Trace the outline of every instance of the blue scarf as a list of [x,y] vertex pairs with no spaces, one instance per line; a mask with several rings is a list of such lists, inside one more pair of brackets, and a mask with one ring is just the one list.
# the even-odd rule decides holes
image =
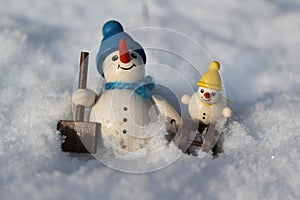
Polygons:
[[105,87],[106,90],[121,89],[135,90],[134,91],[135,93],[146,99],[148,99],[152,96],[152,92],[154,89],[155,85],[152,81],[152,78],[150,77],[146,77],[145,80],[137,83],[119,82],[107,82],[104,87]]

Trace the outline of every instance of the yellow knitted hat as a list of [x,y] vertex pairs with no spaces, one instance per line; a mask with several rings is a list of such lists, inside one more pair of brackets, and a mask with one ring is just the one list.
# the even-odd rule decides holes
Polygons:
[[199,86],[220,91],[222,90],[222,84],[220,75],[218,71],[220,68],[220,64],[216,61],[212,61],[209,66],[209,69],[206,71],[197,84]]

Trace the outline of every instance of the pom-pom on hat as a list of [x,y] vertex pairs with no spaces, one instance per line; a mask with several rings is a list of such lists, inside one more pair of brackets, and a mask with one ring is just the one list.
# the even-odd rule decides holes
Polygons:
[[219,62],[215,61],[212,61],[209,66],[209,69],[206,71],[197,84],[199,86],[220,91],[222,90],[222,83],[221,78],[219,72],[220,66]]
[[114,20],[109,20],[111,21],[106,22],[103,27],[102,30],[103,38],[100,44],[100,47],[96,57],[96,62],[98,71],[102,76],[103,74],[103,68],[102,66],[103,62],[108,55],[113,52],[119,50],[119,46],[121,38],[125,39],[128,46],[129,50],[133,50],[139,54],[142,58],[145,65],[146,61],[146,55],[141,45],[131,38],[124,30],[122,26],[119,22]]

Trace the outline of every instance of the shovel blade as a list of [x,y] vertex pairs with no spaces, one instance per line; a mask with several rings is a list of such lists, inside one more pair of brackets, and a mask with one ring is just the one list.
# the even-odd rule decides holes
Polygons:
[[76,122],[69,120],[60,120],[57,124],[57,129],[60,133],[61,135],[65,137],[64,141],[62,144],[62,151],[68,152],[87,153],[96,153],[97,147],[97,137],[100,136],[101,127],[99,123],[91,122]]

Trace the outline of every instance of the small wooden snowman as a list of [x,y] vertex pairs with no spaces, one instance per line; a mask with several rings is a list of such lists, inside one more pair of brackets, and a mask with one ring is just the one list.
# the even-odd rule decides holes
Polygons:
[[150,138],[147,134],[147,126],[157,119],[160,114],[169,117],[169,119],[180,123],[180,117],[176,111],[169,103],[162,99],[156,98],[152,93],[155,85],[145,77],[145,71],[146,55],[142,46],[127,34],[123,29],[122,25],[116,21],[112,20],[105,23],[102,30],[103,36],[97,56],[96,60],[98,73],[103,76],[106,82],[103,88],[102,93],[97,96],[94,92],[88,89],[78,89],[73,95],[72,100],[77,105],[82,105],[86,107],[91,107],[91,111],[89,117],[89,122],[97,122],[101,123],[101,129],[102,135],[105,141],[115,148],[125,152],[133,152],[145,146]]
[[[222,117],[229,118],[232,116],[232,110],[226,106],[226,100],[228,101],[221,93],[222,87],[222,83],[221,78],[219,73],[220,65],[217,61],[210,62],[209,68],[204,74],[201,78],[197,84],[199,86],[197,91],[191,97],[187,95],[183,95],[181,100],[183,104],[188,105],[188,110],[190,117],[194,120],[199,122],[198,131],[191,146],[188,148],[187,153],[190,154],[197,155],[197,149],[202,146],[205,142],[205,135],[208,128],[211,124],[216,124]],[[212,149],[214,154],[222,152],[221,146],[213,146]],[[215,144],[218,145],[218,143]]]

